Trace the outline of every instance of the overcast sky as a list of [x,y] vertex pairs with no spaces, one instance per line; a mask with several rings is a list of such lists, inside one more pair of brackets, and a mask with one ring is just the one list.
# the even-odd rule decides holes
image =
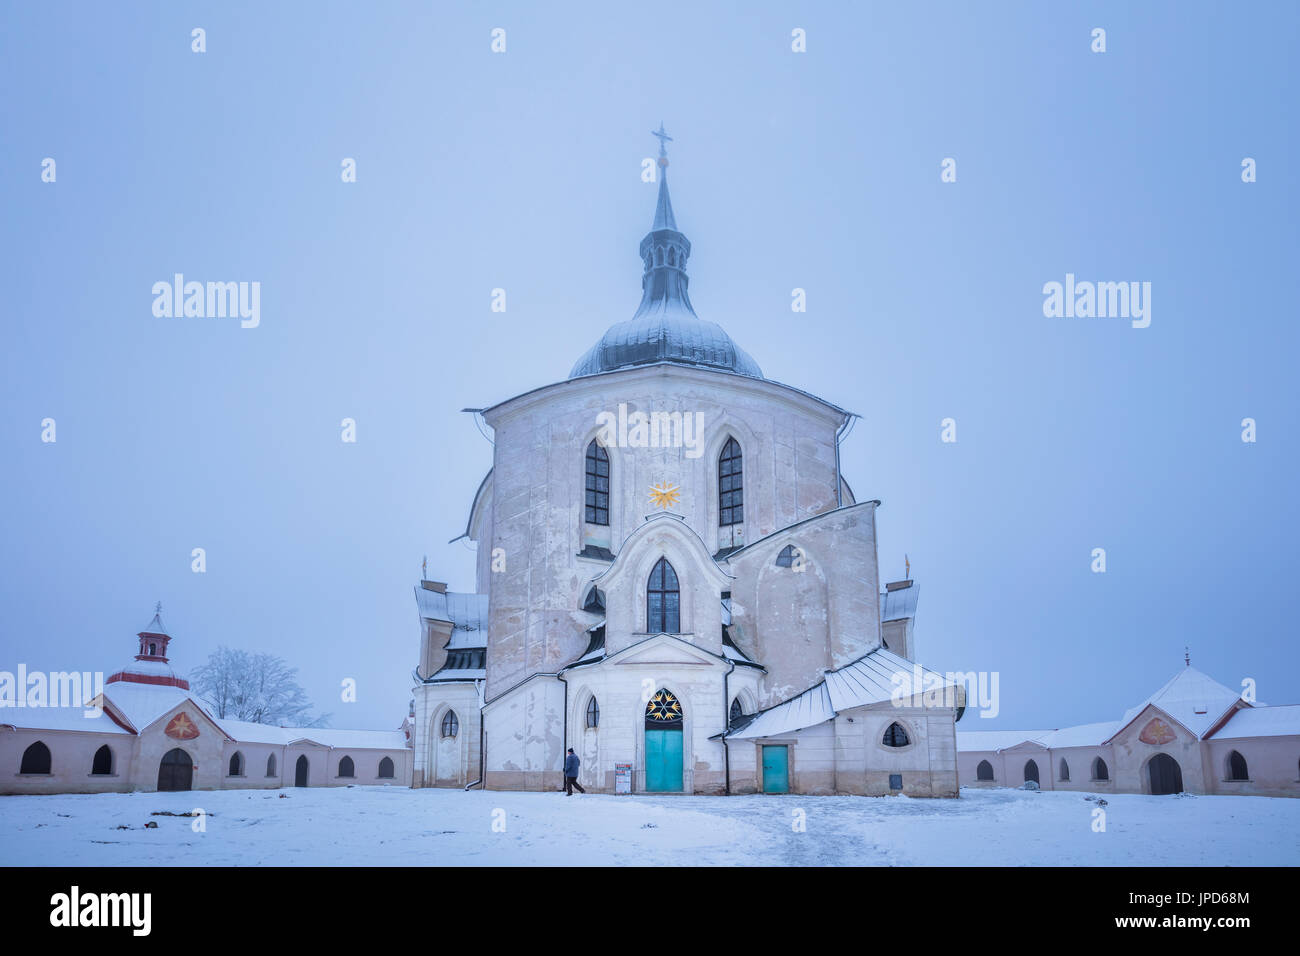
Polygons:
[[[998,671],[1002,714],[958,729],[1041,728],[1115,718],[1173,675],[1190,646],[1193,664],[1233,688],[1254,677],[1264,702],[1295,703],[1297,594],[1295,224],[1296,7],[1276,4],[1233,17],[1208,4],[626,4],[159,4],[5,4],[0,14],[3,348],[0,352],[0,668],[117,670],[161,599],[177,668],[187,673],[221,643],[283,655],[334,726],[391,728],[405,713],[420,638],[413,592],[426,553],[432,578],[472,590],[472,556],[459,535],[492,450],[460,408],[485,406],[560,379],[610,324],[630,317],[640,298],[638,242],[651,223],[655,190],[639,176],[661,120],[670,134],[676,222],[692,241],[690,298],[778,379],[863,415],[843,450],[843,470],[859,499],[877,498],[883,578],[902,578],[906,552],[919,585],[918,658],[935,669]],[[152,286],[179,273],[192,280],[260,282],[260,323],[154,316]],[[1077,279],[1152,283],[1149,328],[1121,318],[1045,318],[1043,285]],[[343,679],[358,680],[358,703],[339,702]],[[806,289],[807,313],[790,312],[794,287]],[[342,159],[356,159],[357,183],[341,182]],[[1244,157],[1257,160],[1258,182],[1242,183]],[[356,444],[340,441],[342,419],[356,420]],[[507,289],[507,312],[489,311],[496,287]],[[191,572],[192,549],[206,549],[206,573]],[[193,27],[206,30],[206,53],[191,52]],[[807,53],[791,52],[793,29],[806,30]],[[956,159],[957,182],[939,181],[946,157]],[[957,442],[941,442],[942,419],[955,419]],[[1257,420],[1257,442],[1240,440],[1245,417]],[[1093,28],[1106,29],[1106,52],[1091,52]],[[1093,548],[1106,549],[1106,573],[1092,572]],[[495,27],[506,29],[506,52],[489,49]],[[43,419],[55,419],[57,442],[41,442]],[[41,182],[44,158],[56,160],[56,182]]]

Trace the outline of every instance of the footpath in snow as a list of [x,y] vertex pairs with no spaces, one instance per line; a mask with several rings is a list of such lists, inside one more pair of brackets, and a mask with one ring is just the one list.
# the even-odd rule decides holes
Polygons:
[[[358,787],[350,788],[0,797],[0,863],[11,865],[107,866],[408,865],[928,865],[1244,866],[1300,864],[1300,800],[1233,796],[1105,796],[1105,832],[1094,832],[1096,799],[1084,793],[966,789],[959,800],[845,797],[773,796],[717,797],[629,796]],[[187,813],[204,810],[203,818],[163,815]]]

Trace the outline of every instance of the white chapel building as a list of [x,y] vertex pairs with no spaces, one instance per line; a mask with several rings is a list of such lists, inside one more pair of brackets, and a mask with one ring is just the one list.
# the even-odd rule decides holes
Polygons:
[[598,792],[750,793],[755,792],[958,795],[955,724],[965,703],[962,688],[922,695],[944,679],[914,665],[915,583],[879,584],[875,523],[879,500],[858,500],[840,472],[839,446],[855,415],[824,398],[765,377],[758,363],[716,323],[696,316],[688,294],[690,242],[674,221],[663,146],[653,226],[641,241],[642,299],[632,318],[612,325],[561,380],[480,410],[493,435],[493,462],[474,497],[464,537],[477,543],[476,594],[457,593],[426,579],[415,589],[422,639],[414,675],[413,786],[557,790],[567,748],[579,754],[582,786]]

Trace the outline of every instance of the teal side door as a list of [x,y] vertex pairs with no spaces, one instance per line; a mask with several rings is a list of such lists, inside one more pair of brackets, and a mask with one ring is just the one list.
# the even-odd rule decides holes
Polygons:
[[789,793],[788,765],[788,745],[763,745],[762,753],[763,793]]
[[647,791],[670,792],[680,792],[683,788],[682,740],[683,732],[679,729],[654,730],[645,729],[646,779]]

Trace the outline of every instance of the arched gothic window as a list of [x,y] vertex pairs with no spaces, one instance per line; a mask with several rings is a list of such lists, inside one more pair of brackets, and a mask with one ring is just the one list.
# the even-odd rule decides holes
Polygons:
[[792,567],[796,559],[802,559],[802,552],[797,548],[792,545],[787,545],[780,553],[777,558],[776,563],[777,567]]
[[23,774],[51,774],[51,754],[49,748],[42,742],[38,741],[26,748],[22,757],[19,772]]
[[585,519],[587,523],[605,526],[609,525],[609,487],[610,465],[607,451],[594,439],[587,446],[585,462]]
[[385,757],[380,760],[378,771],[378,778],[383,779],[389,779],[394,778],[395,774],[393,761],[389,757]]
[[599,706],[596,698],[592,696],[589,701],[586,710],[586,722],[585,724],[587,728],[597,728],[599,724]]
[[743,707],[738,696],[731,703],[729,714],[729,721],[733,723],[744,716]]
[[338,770],[338,776],[341,778],[353,778],[355,775],[355,769],[354,762],[350,756],[343,756],[340,760]]
[[237,751],[231,757],[229,762],[228,771],[228,776],[241,776],[243,773],[243,758],[241,753]]
[[1101,781],[1109,779],[1107,763],[1100,757],[1094,758],[1092,769],[1092,776],[1094,780]]
[[112,753],[108,745],[102,745],[96,752],[93,758],[92,765],[92,775],[110,775],[112,772]]
[[981,760],[977,767],[977,780],[982,781],[991,781],[995,780],[993,768],[989,761],[985,760]]
[[743,523],[743,463],[740,445],[733,437],[729,437],[720,455],[718,469],[719,511],[719,526],[727,526]]
[[647,633],[680,633],[680,593],[677,575],[666,559],[661,557],[653,567],[647,587]]
[[1059,765],[1059,779],[1064,782],[1070,782],[1070,774],[1068,764],[1065,758],[1061,758]]
[[444,716],[441,723],[441,737],[448,738],[457,736],[459,727],[457,715],[453,710],[449,710]]
[[1040,783],[1039,770],[1036,762],[1032,758],[1026,762],[1024,769],[1024,780],[1027,782],[1032,781],[1036,783]]
[[897,748],[909,745],[909,739],[903,727],[899,723],[893,722],[886,730],[883,737],[882,742],[884,746]]
[[274,777],[276,774],[276,759],[275,754],[270,754],[268,757],[266,767],[266,777]]
[[1249,779],[1247,763],[1244,757],[1237,751],[1233,749],[1228,758],[1228,779],[1235,781],[1244,781]]

